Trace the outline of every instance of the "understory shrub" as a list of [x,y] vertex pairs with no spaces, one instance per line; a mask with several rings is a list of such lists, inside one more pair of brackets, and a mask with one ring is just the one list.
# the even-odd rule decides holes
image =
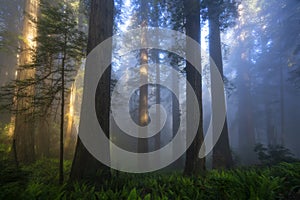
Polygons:
[[[186,199],[206,199],[210,200],[227,199],[253,200],[261,199],[265,200],[280,199],[296,199],[299,192],[300,184],[300,163],[283,163],[270,167],[258,167],[240,168],[229,170],[211,170],[198,177],[186,177],[179,173],[156,173],[140,174],[114,173],[110,179],[106,180],[100,184],[88,182],[73,183],[67,182],[63,185],[58,185],[58,161],[53,159],[42,159],[31,165],[18,168],[9,163],[1,162],[0,180],[0,199],[4,199],[8,200],[13,199],[42,199],[57,200],[61,199],[104,200],[150,200],[155,199],[162,200],[173,199],[177,200]],[[66,179],[70,170],[71,162],[67,160],[65,164]]]

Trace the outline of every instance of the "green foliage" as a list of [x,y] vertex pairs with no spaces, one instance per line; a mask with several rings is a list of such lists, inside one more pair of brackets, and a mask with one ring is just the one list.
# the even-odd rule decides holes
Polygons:
[[0,158],[1,160],[5,160],[8,159],[7,156],[11,149],[11,138],[9,136],[9,131],[11,124],[2,125],[0,122]]
[[288,196],[292,197],[294,194],[300,191],[300,175],[299,171],[300,167],[300,163],[296,162],[298,163],[281,163],[273,167],[269,170],[269,175],[271,175],[277,177],[281,177],[283,178],[283,182],[280,188],[280,192],[278,193],[282,196],[282,200],[288,193]]
[[281,162],[293,162],[297,161],[293,156],[293,155],[290,150],[280,145],[270,145],[267,147],[261,144],[257,144],[255,147],[254,151],[258,154],[258,157],[262,164],[265,165],[272,165],[277,164]]
[[[187,199],[206,199],[210,200],[225,199],[238,199],[242,200],[255,199],[293,199],[300,187],[300,163],[281,163],[270,168],[250,168],[220,171],[215,170],[209,171],[204,176],[196,177],[185,177],[178,173],[167,173],[161,174],[157,173],[141,174],[116,173],[109,179],[100,184],[84,182],[69,183],[62,186],[58,185],[58,179],[57,175],[58,165],[58,160],[43,159],[38,161],[34,164],[17,169],[8,163],[1,163],[0,199],[57,199],[122,200],[147,200],[154,199],[163,200],[172,199],[176,200]],[[70,168],[70,162],[66,162],[65,165],[67,172]]]
[[240,183],[246,183],[244,184],[240,184],[240,186],[245,195],[244,199],[274,199],[277,191],[280,188],[281,184],[281,178],[277,177],[268,176],[266,175],[267,171],[262,172],[254,170],[250,170],[245,172],[240,170],[236,172],[236,173]]
[[71,191],[68,195],[66,193],[65,198],[68,199],[80,199],[84,200],[85,199],[89,199],[91,200],[96,199],[95,191],[95,187],[84,184],[75,183]]
[[[28,49],[32,60],[28,63],[22,63],[19,67],[19,71],[29,70],[31,69],[35,71],[34,77],[32,76],[19,80],[12,81],[1,89],[0,95],[3,100],[0,105],[1,109],[9,109],[15,112],[33,111],[37,114],[44,116],[49,114],[50,107],[55,106],[59,103],[61,91],[67,92],[73,81],[85,55],[87,40],[86,34],[80,30],[78,22],[78,15],[70,2],[63,2],[56,0],[50,3],[46,0],[41,0],[39,3],[39,14],[38,19],[27,13],[28,17],[37,28],[37,35],[34,39],[38,46]],[[17,103],[17,101],[12,101],[13,98],[20,99],[32,99],[32,102],[27,105],[20,110],[15,110],[19,107],[12,105]],[[30,95],[26,92],[28,88],[32,88],[33,85],[36,91]],[[62,77],[64,77],[65,82],[63,86]]]
[[[45,159],[45,158],[37,161],[33,164],[28,166],[24,166],[23,169],[24,169],[31,172],[30,179],[32,181],[35,183],[51,184],[55,184],[58,183],[58,174],[57,172],[59,168],[59,161],[56,159]],[[66,180],[70,171],[71,163],[71,161],[65,161],[64,164],[64,170],[66,173]]]

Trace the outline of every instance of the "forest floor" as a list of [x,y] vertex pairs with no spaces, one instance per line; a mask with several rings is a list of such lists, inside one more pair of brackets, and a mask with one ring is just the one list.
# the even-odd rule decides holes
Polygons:
[[137,174],[130,174],[113,172],[111,178],[101,183],[92,183],[87,181],[80,183],[69,183],[68,178],[71,166],[71,161],[65,161],[65,178],[66,182],[63,186],[58,184],[58,168],[59,164],[58,160],[52,159],[43,159],[37,161],[33,164],[17,168],[11,163],[7,161],[1,161],[0,166],[0,199],[8,200],[13,199],[15,200],[20,199],[24,200],[29,199],[80,199],[84,200],[103,199],[121,200],[156,199],[234,199],[261,199],[265,200],[272,199],[299,199],[300,181],[300,162],[292,163],[282,163],[270,167],[266,166],[241,168],[221,171],[213,170],[207,171],[203,176],[195,177],[186,177],[179,173],[163,173]]

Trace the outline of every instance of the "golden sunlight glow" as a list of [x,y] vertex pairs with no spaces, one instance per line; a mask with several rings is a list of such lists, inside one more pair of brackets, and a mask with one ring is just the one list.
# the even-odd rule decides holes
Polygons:
[[144,76],[148,75],[148,70],[146,65],[144,65],[140,67],[140,71],[141,75],[146,75]]
[[14,126],[16,117],[14,116],[12,116],[11,119],[11,123],[9,125],[8,132],[8,136],[11,137],[14,135],[15,125]]
[[146,104],[148,100],[147,96],[145,96],[142,98],[143,104]]
[[[24,36],[26,45],[28,45],[28,47],[34,49],[36,46],[37,45],[35,39],[37,35],[37,29],[36,29],[34,24],[28,18],[25,23],[26,27],[24,27]],[[28,0],[30,1],[28,6],[27,9],[26,7],[27,11],[34,20],[37,20],[37,14],[38,0]],[[29,55],[30,57],[30,54],[26,54]]]
[[36,46],[36,42],[34,40],[35,36],[34,33],[31,32],[31,34],[30,32],[27,38],[27,40],[28,46],[30,46],[31,48],[35,48]]
[[70,144],[70,139],[72,134],[72,130],[74,122],[74,105],[75,103],[76,87],[74,83],[73,84],[71,88],[70,98],[69,103],[69,112],[65,115],[67,115],[67,127],[65,143],[65,146],[67,149]]
[[78,1],[74,1],[76,2],[71,2],[70,4],[71,6],[74,10],[78,10],[79,8],[80,2]]
[[148,117],[147,113],[145,113],[141,116],[141,120],[140,118],[141,122],[141,124],[145,124],[148,123]]
[[[37,45],[35,39],[37,35],[37,30],[35,25],[31,21],[27,15],[24,15],[23,28],[22,33],[23,37],[22,50],[20,54],[17,54],[17,64],[20,65],[28,64],[32,63],[32,51],[29,49],[35,49]],[[38,0],[27,0],[25,6],[24,11],[30,15],[34,20],[37,20],[38,6]],[[35,74],[35,69],[27,69],[18,72],[17,70],[15,73],[16,79],[23,80],[30,78],[34,78]],[[20,107],[26,109],[31,105],[31,99],[26,98],[22,98],[18,99],[14,97],[13,101],[16,102],[15,107]],[[17,115],[11,117],[11,124],[8,131],[10,136],[14,136],[16,122],[17,120]],[[34,94],[34,85],[25,89],[23,94]],[[16,90],[15,92],[17,92],[17,88]]]
[[74,96],[75,98],[76,89],[74,85],[74,83],[71,89],[70,100],[70,105],[69,116],[72,117],[74,116],[74,106],[75,100]]
[[141,54],[141,57],[143,62],[147,62],[148,61],[148,57],[147,53],[143,51]]

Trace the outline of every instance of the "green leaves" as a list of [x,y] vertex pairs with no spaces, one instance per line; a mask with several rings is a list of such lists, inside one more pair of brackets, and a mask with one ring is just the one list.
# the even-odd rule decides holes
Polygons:
[[[85,55],[86,50],[87,38],[86,34],[80,30],[80,25],[78,22],[78,15],[69,2],[55,0],[50,3],[46,0],[41,0],[39,4],[39,12],[38,19],[28,13],[28,16],[31,22],[37,29],[37,34],[33,39],[38,45],[26,49],[29,59],[28,63],[20,63],[19,72],[26,74],[25,72],[32,70],[31,76],[21,76],[20,80],[13,81],[9,84],[1,89],[0,97],[6,101],[2,101],[0,107],[4,109],[9,109],[17,113],[33,112],[40,116],[46,116],[49,109],[54,106],[61,97],[61,90],[67,91],[75,77]],[[23,100],[29,102],[26,106],[21,107],[14,105]],[[19,36],[19,40],[26,42],[24,36]],[[64,75],[65,85],[62,84],[62,73]],[[19,101],[12,101],[15,97]],[[33,91],[33,87],[35,91],[30,93],[27,91]]]
[[135,187],[134,189],[132,189],[127,199],[128,200],[138,200],[138,197],[137,192]]
[[284,146],[278,145],[270,145],[267,147],[261,144],[257,144],[255,147],[254,151],[258,154],[258,157],[262,164],[265,165],[272,165],[277,164],[281,162],[293,162],[297,161],[294,157],[294,156],[289,149],[285,148]]

